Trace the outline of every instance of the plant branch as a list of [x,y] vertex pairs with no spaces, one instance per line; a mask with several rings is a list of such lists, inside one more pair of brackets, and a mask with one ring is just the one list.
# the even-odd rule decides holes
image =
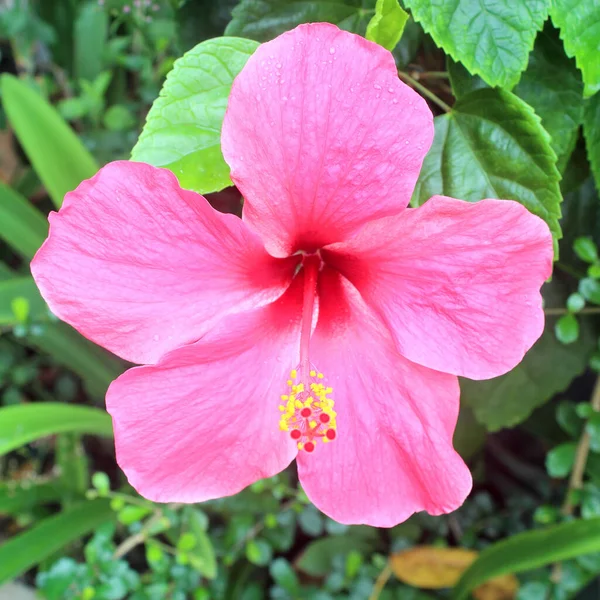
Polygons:
[[[557,316],[566,314],[570,312],[565,308],[545,308],[544,313],[549,316]],[[576,313],[577,315],[594,314],[600,314],[600,307],[588,307],[584,308]]]
[[398,71],[399,77],[412,86],[423,95],[436,104],[445,112],[451,112],[451,107],[432,92],[424,86],[411,76],[404,72]]
[[384,568],[380,573],[377,578],[370,596],[369,595],[369,600],[378,600],[381,593],[392,574],[392,570],[388,561]]

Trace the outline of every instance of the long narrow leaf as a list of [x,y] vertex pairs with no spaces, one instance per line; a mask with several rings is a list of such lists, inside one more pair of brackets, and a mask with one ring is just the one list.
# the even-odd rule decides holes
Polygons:
[[50,435],[68,432],[74,432],[82,434],[93,434],[111,437],[113,433],[111,420],[108,414],[102,410],[91,407],[61,403],[46,402],[42,403],[13,405],[0,408],[0,456],[34,440]]
[[3,74],[0,80],[4,108],[13,129],[22,146],[56,206],[60,208],[65,194],[75,188],[82,180],[92,177],[98,169],[96,162],[69,126],[52,106],[25,83],[11,75]]
[[28,316],[33,320],[42,320],[47,318],[48,314],[46,305],[39,293],[38,289],[33,280],[30,276],[17,276],[6,280],[0,281],[0,325],[11,326],[18,324],[19,320],[15,312],[15,302],[26,300],[28,307]]
[[37,481],[31,481],[27,479],[23,481],[0,483],[0,516],[16,514],[20,512],[25,512],[31,509],[35,506],[48,503],[54,503],[60,501],[64,493],[64,491],[56,479]]
[[109,499],[97,499],[92,501],[86,501],[56,515],[45,519],[29,530],[12,538],[0,546],[0,584],[10,580],[26,571],[50,556],[65,546],[97,528],[98,526],[114,517],[115,513],[111,510]]
[[479,557],[465,572],[453,590],[452,600],[465,600],[473,589],[492,578],[511,573],[517,573],[541,567],[552,563],[570,559],[581,555],[600,551],[600,518],[581,520],[565,523],[540,530],[530,531],[510,537],[489,547],[482,552]]
[[24,197],[4,184],[0,183],[0,237],[24,258],[28,260],[32,258],[47,236],[48,228],[47,219]]

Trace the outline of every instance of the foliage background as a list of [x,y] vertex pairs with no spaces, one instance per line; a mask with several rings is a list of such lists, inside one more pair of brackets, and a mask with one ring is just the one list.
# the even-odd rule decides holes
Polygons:
[[[596,244],[600,241],[600,5],[594,0],[335,0],[0,0],[0,405],[0,583],[19,577],[45,598],[146,599],[394,599],[461,598],[537,600],[599,597],[600,559],[600,349],[597,330],[600,311],[600,261]],[[185,187],[205,193],[217,210],[239,214],[242,203],[209,130],[220,127],[227,91],[215,95],[216,79],[232,80],[245,61],[228,60],[223,72],[208,67],[232,49],[248,56],[258,44],[307,21],[328,21],[387,46],[394,54],[401,78],[427,99],[436,117],[436,135],[413,198],[414,206],[439,193],[474,201],[487,197],[515,199],[546,220],[555,236],[557,255],[553,277],[544,287],[547,322],[545,333],[519,366],[503,377],[481,382],[461,381],[462,409],[454,442],[475,473],[475,489],[463,507],[454,514],[435,518],[422,513],[390,530],[342,526],[320,515],[299,488],[294,467],[274,479],[257,483],[235,497],[194,506],[155,505],[134,494],[114,461],[111,421],[102,410],[105,388],[127,365],[87,341],[49,313],[29,274],[28,263],[47,234],[46,213],[60,205],[64,194],[111,160],[133,157],[173,169]],[[156,100],[168,74],[163,93],[174,97],[181,74],[174,61],[189,51],[183,61],[198,71],[189,89],[168,109]],[[190,101],[198,111],[198,120],[187,124],[184,107]],[[164,124],[164,118],[186,126],[175,136]],[[169,145],[186,150],[174,158]],[[246,39],[234,41],[219,39],[224,35]]]

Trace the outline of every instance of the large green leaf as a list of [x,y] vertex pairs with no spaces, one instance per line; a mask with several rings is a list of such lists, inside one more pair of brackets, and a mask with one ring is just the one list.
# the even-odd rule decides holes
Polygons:
[[519,202],[548,223],[555,242],[555,257],[559,256],[557,240],[562,236],[559,223],[561,195],[558,183],[560,176],[555,164],[556,156],[550,145],[550,139],[531,107],[511,93],[497,89],[480,89],[460,98],[450,113],[435,118],[435,138],[431,149],[426,157],[413,198],[413,203],[422,204],[433,195],[440,194],[471,201],[487,198],[511,199]]
[[15,302],[19,302],[26,301],[28,306],[28,317],[32,320],[45,320],[48,316],[46,304],[40,295],[38,289],[33,280],[30,276],[18,276],[0,282],[0,325],[16,326],[19,322],[18,314],[15,310]]
[[68,544],[93,531],[101,524],[114,518],[115,513],[110,507],[110,501],[106,499],[98,499],[78,504],[54,516],[46,518],[27,531],[8,540],[0,546],[0,584],[10,580],[26,571],[50,556]]
[[0,237],[25,259],[31,259],[46,237],[48,230],[47,219],[25,198],[4,184],[0,183]]
[[409,16],[402,8],[397,0],[377,0],[375,8],[375,14],[368,24],[366,32],[366,38],[379,44],[385,48],[391,51],[395,48],[401,37]]
[[124,363],[114,356],[86,339],[65,323],[59,322],[53,323],[49,322],[44,324],[41,332],[35,335],[30,335],[25,339],[25,343],[51,355],[56,362],[65,366],[72,370],[82,378],[90,394],[98,398],[103,398],[110,383],[124,371]]
[[[545,330],[542,336],[526,354],[521,363],[505,375],[488,380],[476,381],[461,379],[461,401],[472,409],[478,421],[491,431],[513,426],[525,420],[534,410],[568,387],[572,380],[586,369],[589,357],[595,348],[596,340],[592,326],[583,326],[579,339],[574,343],[566,346],[557,340],[554,331],[557,317],[547,317]],[[543,294],[546,306],[557,308],[564,306],[567,294],[566,290],[555,277],[553,281],[544,285]]]
[[552,22],[561,29],[561,34],[567,54],[576,59],[577,65],[582,72],[585,86],[585,95],[590,96],[600,90],[600,62],[598,54],[599,50],[600,28],[600,3],[596,0],[554,0],[551,12]]
[[262,42],[273,38],[288,30],[292,29],[301,23],[312,22],[328,22],[336,24],[343,29],[364,35],[367,25],[374,13],[375,0],[251,0],[242,0],[232,11],[232,19],[225,31],[226,35],[233,35],[250,38]]
[[584,120],[584,134],[586,141],[587,151],[595,181],[599,190],[600,188],[600,92],[589,99],[585,107]]
[[470,591],[492,578],[511,573],[518,573],[594,552],[600,551],[600,518],[574,521],[539,530],[522,533],[496,543],[482,551],[479,557],[465,572],[455,587],[451,596],[452,600],[467,600]]
[[533,46],[536,33],[542,26],[548,15],[551,0],[445,0],[439,3],[428,0],[405,0],[405,5],[411,9],[413,16],[443,49],[456,60],[462,62],[471,73],[480,75],[489,85],[511,87],[517,83],[520,73],[526,68],[528,55]]
[[0,81],[4,109],[15,133],[53,201],[56,207],[60,207],[65,194],[77,187],[82,180],[92,177],[98,168],[93,158],[83,145],[77,136],[51,105],[25,83],[11,75],[3,74]]
[[182,187],[202,193],[214,192],[230,185],[229,168],[225,162],[221,151],[220,138],[221,127],[233,79],[241,70],[259,44],[251,40],[229,37],[210,39],[198,45],[176,62],[166,81],[158,99],[154,102],[139,140],[132,152],[132,160],[145,162],[157,166],[169,168],[178,178]]
[[551,145],[557,155],[559,170],[563,170],[577,140],[579,126],[583,117],[583,83],[574,61],[566,56],[556,30],[547,26],[539,35],[529,59],[528,67],[513,92],[531,105],[542,120],[542,124],[551,137]]
[[92,407],[62,403],[45,402],[38,403],[11,405],[0,408],[0,455],[5,454],[30,442],[45,436],[71,432],[82,434],[92,434],[112,437],[113,433],[111,418],[105,411]]

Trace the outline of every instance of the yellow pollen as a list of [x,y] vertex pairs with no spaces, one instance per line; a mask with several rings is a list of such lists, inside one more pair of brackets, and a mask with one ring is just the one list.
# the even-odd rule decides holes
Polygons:
[[280,429],[285,432],[297,443],[298,449],[311,453],[315,451],[319,441],[326,443],[333,441],[337,436],[336,425],[336,413],[334,409],[334,401],[331,397],[333,388],[323,383],[324,375],[313,368],[305,371],[300,367],[290,371],[290,377],[287,381],[288,391],[280,396],[284,403],[278,406],[281,413],[279,425]]

